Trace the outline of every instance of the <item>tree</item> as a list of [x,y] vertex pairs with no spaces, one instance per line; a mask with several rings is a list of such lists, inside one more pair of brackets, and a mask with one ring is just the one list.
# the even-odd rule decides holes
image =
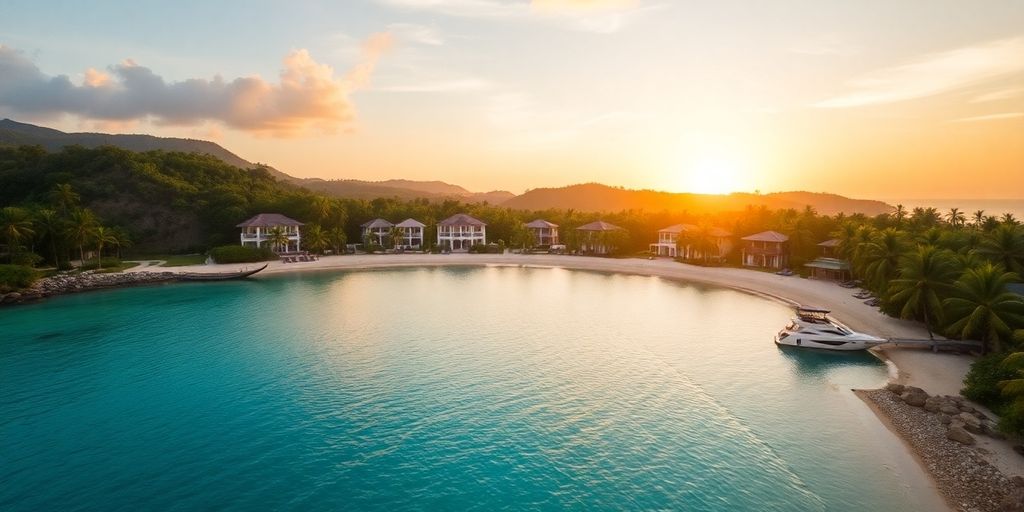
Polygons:
[[525,223],[520,222],[515,228],[510,239],[510,241],[513,245],[521,248],[525,252],[533,248],[535,244],[535,237],[533,231],[527,227]]
[[32,227],[32,222],[27,212],[23,208],[8,206],[0,210],[0,232],[7,245],[8,258],[13,263],[14,257],[21,250],[21,242],[34,234]]
[[952,335],[962,338],[978,339],[982,342],[983,352],[1000,351],[1002,347],[1002,342],[1012,339],[1014,327],[1024,327],[1024,300],[1021,296],[1007,291],[1007,284],[1018,280],[1017,274],[1005,271],[999,266],[987,262],[979,267],[967,269],[955,284],[953,295],[944,301],[950,323],[948,330]]
[[318,224],[307,224],[304,229],[305,232],[303,236],[306,246],[317,253],[322,253],[324,249],[329,246],[328,235]]
[[61,214],[66,217],[71,212],[77,208],[80,200],[79,194],[73,190],[72,186],[68,183],[63,183],[57,185],[51,193],[51,199],[60,210]]
[[1002,224],[986,235],[978,249],[980,253],[995,263],[1001,264],[1007,271],[1016,272],[1019,276],[1024,268],[1024,229],[1014,225]]
[[907,216],[907,211],[905,207],[901,204],[897,204],[893,213],[893,217],[895,221],[896,226],[900,227]]
[[335,254],[342,254],[347,241],[347,238],[343,229],[339,227],[335,227],[330,229],[327,235],[328,240]]
[[1019,224],[1019,221],[1015,218],[1014,214],[1007,212],[1002,215],[1000,219],[1003,224],[1015,226]]
[[950,291],[951,283],[956,275],[956,266],[949,252],[932,246],[920,246],[915,250],[900,258],[899,277],[891,282],[891,302],[899,308],[900,317],[906,319],[918,319],[924,322],[930,339],[934,339],[932,327],[942,321],[944,317],[942,302],[943,295]]
[[67,232],[72,243],[78,246],[80,253],[80,261],[83,266],[85,262],[84,253],[84,245],[89,241],[91,234],[97,223],[95,215],[89,209],[79,209],[71,212],[71,214]]
[[112,242],[116,249],[116,256],[119,260],[121,257],[121,248],[132,247],[132,241],[128,233],[124,229],[118,226],[111,229],[111,235],[113,238],[113,242]]
[[985,211],[980,209],[975,211],[972,215],[972,223],[975,228],[980,228],[984,222],[985,216]]
[[388,232],[388,239],[393,249],[398,249],[402,244],[404,240],[404,233],[403,229],[397,226],[392,226]]
[[116,243],[117,239],[112,233],[110,229],[102,226],[98,226],[93,229],[91,236],[97,248],[97,269],[102,269],[102,257],[103,249],[106,245]]
[[949,213],[946,214],[946,219],[950,226],[954,228],[959,228],[963,226],[966,222],[966,218],[965,214],[955,207],[950,209]]
[[877,292],[884,292],[887,284],[898,273],[900,260],[905,250],[906,243],[902,232],[890,228],[879,232],[874,233],[870,242],[863,247],[859,256],[860,264],[855,266],[862,269],[864,278],[868,280],[870,287]]
[[36,212],[33,224],[37,235],[42,240],[48,241],[52,254],[55,267],[60,265],[60,260],[57,246],[57,242],[64,232],[64,224],[55,210],[49,209],[41,209]]
[[272,250],[277,253],[284,252],[283,249],[286,250],[289,243],[289,239],[287,234],[281,226],[276,226],[267,231],[266,243],[271,244]]

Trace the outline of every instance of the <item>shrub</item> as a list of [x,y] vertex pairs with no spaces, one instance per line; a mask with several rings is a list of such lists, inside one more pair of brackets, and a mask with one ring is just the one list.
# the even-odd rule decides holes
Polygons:
[[269,247],[263,247],[257,248],[238,245],[227,245],[216,247],[210,250],[210,256],[218,263],[246,263],[273,260],[279,258]]
[[964,381],[965,385],[961,392],[966,397],[990,408],[995,412],[1001,413],[1011,401],[1002,395],[997,383],[1001,381],[1015,378],[1017,373],[1001,364],[1007,355],[1002,353],[993,353],[978,359],[971,367]]
[[494,243],[486,245],[482,244],[475,244],[471,246],[468,250],[469,253],[478,253],[483,254],[488,253],[495,254],[499,254],[503,252],[504,248]]
[[6,292],[26,288],[32,284],[38,278],[38,274],[33,268],[23,265],[18,265],[0,264],[0,292]]

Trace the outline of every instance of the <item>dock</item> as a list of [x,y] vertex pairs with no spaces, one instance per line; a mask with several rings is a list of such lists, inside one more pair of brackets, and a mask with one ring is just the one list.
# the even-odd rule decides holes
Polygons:
[[980,352],[982,349],[982,345],[979,341],[965,340],[942,340],[920,339],[890,338],[884,341],[872,344],[872,348],[879,346],[887,348],[915,348],[919,349],[923,348],[930,349],[934,352],[944,351],[967,352]]

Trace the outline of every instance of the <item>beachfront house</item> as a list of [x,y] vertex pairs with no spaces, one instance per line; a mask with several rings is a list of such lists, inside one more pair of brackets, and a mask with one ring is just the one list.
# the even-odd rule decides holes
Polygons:
[[437,224],[437,243],[439,247],[453,251],[467,251],[474,245],[486,245],[486,223],[469,215],[460,213],[443,220]]
[[698,226],[690,224],[677,224],[658,230],[658,241],[649,245],[650,252],[658,256],[677,257],[690,260],[704,259],[718,261],[724,260],[726,256],[732,248],[731,233],[720,228],[715,227],[704,229]]
[[578,235],[578,243],[580,252],[584,254],[605,255],[611,254],[617,250],[624,237],[626,231],[622,228],[606,222],[598,220],[576,228]]
[[[273,250],[279,253],[298,252],[301,246],[301,238],[300,227],[305,225],[298,221],[277,213],[261,213],[235,226],[241,228],[240,241],[242,246],[253,247],[260,247],[270,242]],[[274,238],[281,238],[275,243]]]
[[821,255],[814,260],[805,264],[806,267],[810,269],[810,277],[824,280],[843,281],[850,279],[851,275],[849,262],[838,257],[837,249],[840,243],[838,239],[831,239],[817,244],[821,251]]
[[558,225],[541,219],[538,219],[526,224],[526,228],[532,233],[535,246],[546,246],[559,245],[559,238]]
[[402,233],[401,248],[409,250],[420,250],[423,246],[424,240],[424,236],[426,225],[412,218],[409,218],[395,225]]
[[778,269],[785,268],[789,262],[789,237],[776,231],[765,231],[742,238],[742,252],[741,261],[744,266]]
[[361,225],[362,231],[362,237],[365,243],[377,245],[383,247],[389,235],[394,224],[386,220],[380,218],[376,218]]

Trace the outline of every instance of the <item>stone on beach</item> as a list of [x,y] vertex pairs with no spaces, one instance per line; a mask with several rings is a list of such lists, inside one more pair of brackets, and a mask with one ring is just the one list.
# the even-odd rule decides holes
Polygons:
[[947,438],[965,445],[972,445],[976,443],[975,439],[968,431],[964,429],[963,424],[955,422],[948,427],[947,434]]
[[925,391],[920,388],[910,386],[906,386],[904,391],[901,396],[904,403],[916,407],[923,407],[930,396]]

